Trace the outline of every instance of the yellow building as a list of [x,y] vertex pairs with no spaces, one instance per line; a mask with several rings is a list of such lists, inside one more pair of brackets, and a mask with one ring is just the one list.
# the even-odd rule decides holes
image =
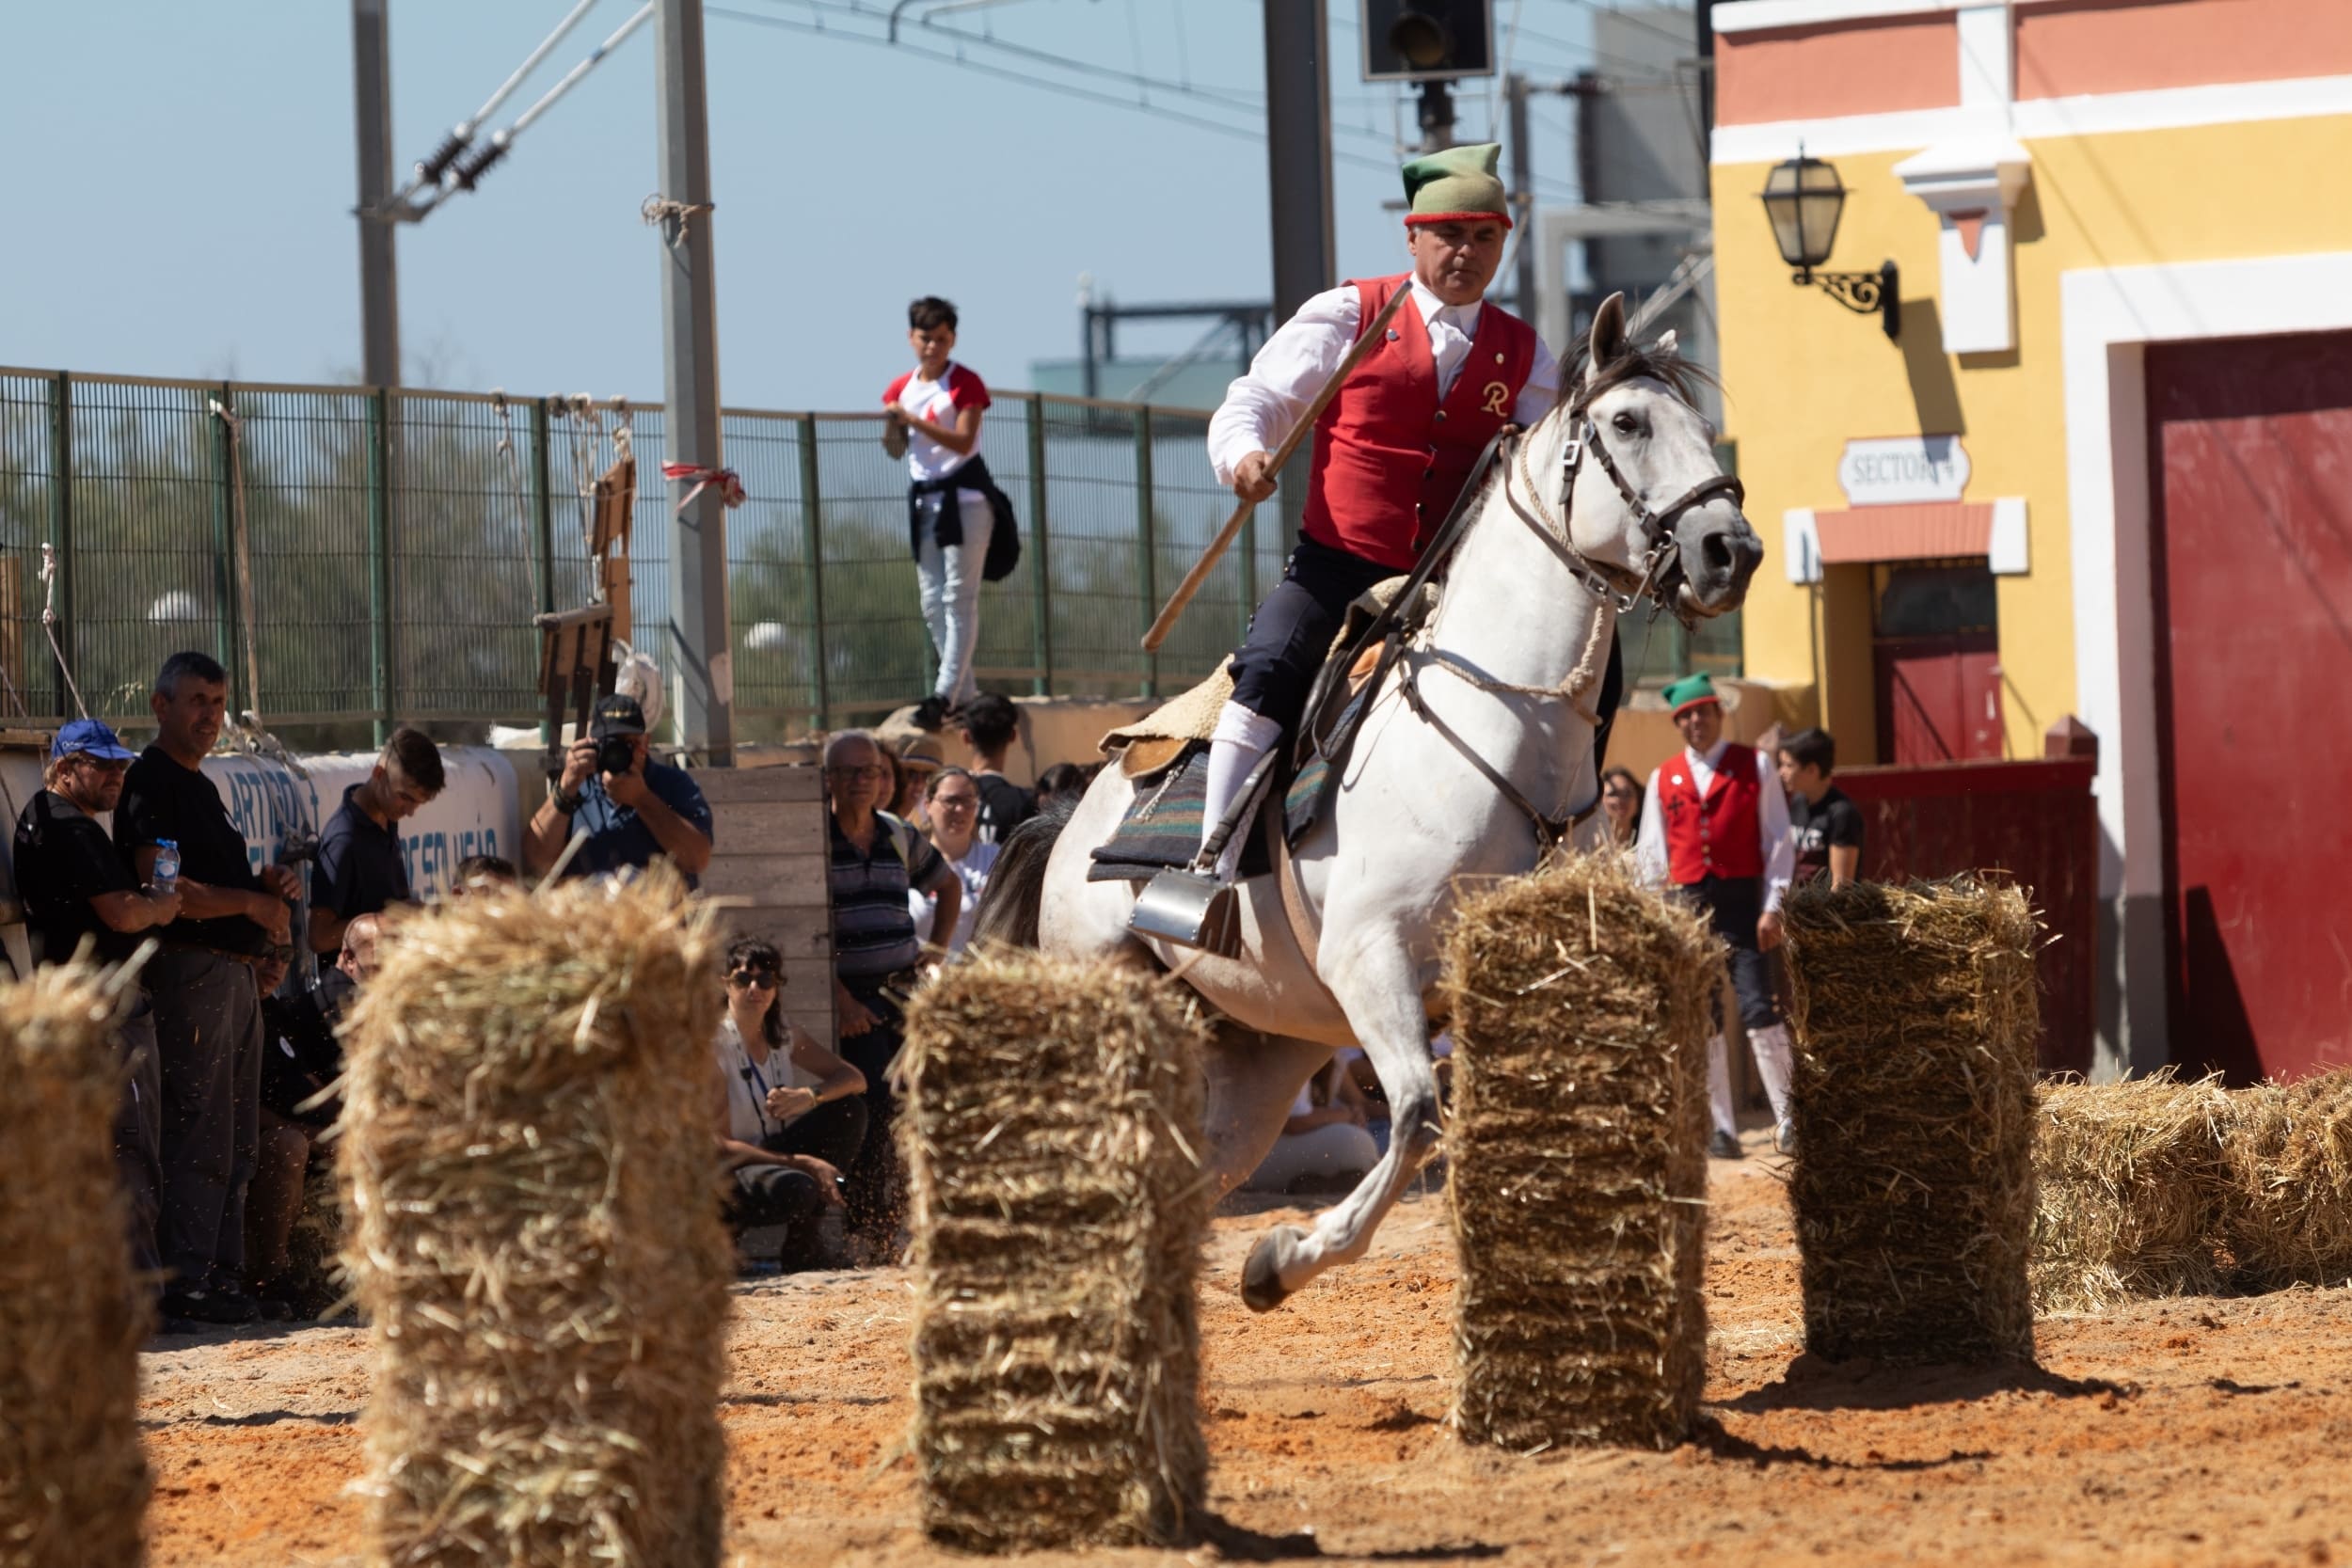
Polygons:
[[[1744,613],[1745,667],[1750,675],[1807,688],[1849,763],[2037,757],[2054,722],[2077,715],[2100,741],[2101,1067],[2206,1061],[2251,1075],[2352,1058],[2352,881],[2312,872],[2352,844],[2339,777],[2352,767],[2352,4],[2346,0],[1725,0],[1716,5],[1715,257],[1727,426],[1768,556]],[[1761,196],[1803,152],[1804,183],[1844,190],[1833,252],[1797,287]],[[1895,268],[1899,331],[1862,312],[1886,261]]]

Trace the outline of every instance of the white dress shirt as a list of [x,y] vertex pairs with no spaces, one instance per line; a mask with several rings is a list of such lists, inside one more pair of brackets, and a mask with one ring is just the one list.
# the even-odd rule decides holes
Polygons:
[[[1758,820],[1763,860],[1764,912],[1777,911],[1794,876],[1795,853],[1786,800],[1773,758],[1758,748],[1756,752],[1758,785]],[[1651,887],[1664,887],[1670,875],[1664,818],[1660,800],[1660,770],[1653,770],[1648,780],[1635,852],[1636,863],[1642,880]],[[1722,737],[1703,755],[1685,749],[1678,760],[1692,771],[1698,795],[1705,798],[1730,740]]]
[[[1240,461],[1253,451],[1275,450],[1331,376],[1358,338],[1361,320],[1358,289],[1351,284],[1312,295],[1262,347],[1247,373],[1233,381],[1209,425],[1206,447],[1220,484],[1232,484]],[[1415,277],[1408,284],[1427,334],[1438,373],[1440,402],[1449,394],[1469,356],[1484,304],[1448,306]],[[1516,401],[1513,419],[1520,426],[1531,426],[1551,410],[1558,395],[1559,366],[1551,351],[1538,337],[1528,379]],[[1390,330],[1412,330],[1400,310]]]

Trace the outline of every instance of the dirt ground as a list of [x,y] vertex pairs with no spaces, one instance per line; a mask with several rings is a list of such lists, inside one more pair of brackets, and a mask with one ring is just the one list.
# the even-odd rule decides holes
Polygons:
[[[1675,1452],[1562,1451],[1519,1458],[1463,1446],[1443,1426],[1451,1378],[1447,1325],[1454,1264],[1438,1196],[1400,1208],[1363,1263],[1328,1275],[1276,1315],[1252,1317],[1234,1293],[1248,1239],[1284,1211],[1218,1219],[1204,1286],[1205,1416],[1215,1465],[1206,1543],[1190,1553],[1082,1553],[1098,1564],[1305,1558],[1537,1562],[2352,1564],[2352,1291],[2149,1304],[2097,1318],[2045,1319],[2039,1327],[2041,1371],[1998,1373],[1822,1364],[1802,1354],[1796,1256],[1776,1161],[1715,1165],[1708,1286],[1712,1333],[1701,1435]],[[729,1564],[813,1561],[902,1566],[947,1559],[915,1529],[910,1466],[893,1451],[909,1416],[908,1298],[903,1275],[881,1272],[746,1281],[739,1289],[723,1416],[731,1439]],[[147,1358],[143,1410],[157,1482],[150,1529],[159,1567],[357,1564],[360,1505],[345,1489],[361,1464],[358,1421],[367,1389],[363,1340],[355,1330],[325,1327],[164,1340]]]

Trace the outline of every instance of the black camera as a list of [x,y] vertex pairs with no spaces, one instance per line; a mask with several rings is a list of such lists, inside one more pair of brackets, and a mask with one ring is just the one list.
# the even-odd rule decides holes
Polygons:
[[596,765],[600,774],[618,775],[629,772],[634,766],[635,752],[630,736],[623,735],[609,735],[597,741]]

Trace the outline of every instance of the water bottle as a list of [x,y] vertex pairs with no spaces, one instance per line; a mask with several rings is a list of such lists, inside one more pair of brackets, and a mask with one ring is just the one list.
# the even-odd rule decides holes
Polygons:
[[168,895],[175,891],[181,865],[181,858],[176,841],[164,840],[158,842],[151,875],[151,883],[158,895]]

